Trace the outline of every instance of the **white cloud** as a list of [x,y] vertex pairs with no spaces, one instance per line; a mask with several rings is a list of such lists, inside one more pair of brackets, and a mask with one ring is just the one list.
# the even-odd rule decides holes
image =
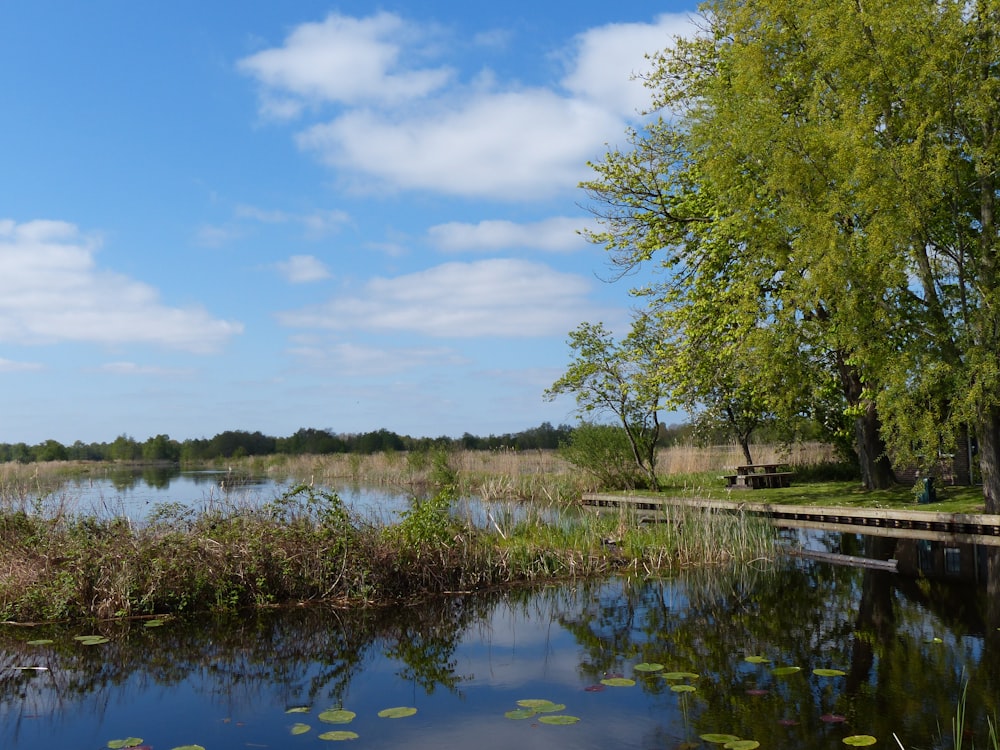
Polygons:
[[671,45],[676,36],[692,36],[695,29],[690,14],[664,14],[652,24],[610,24],[584,32],[575,39],[575,56],[570,65],[571,69],[563,80],[563,86],[576,96],[587,100],[598,101],[622,115],[627,117],[649,108],[651,94],[635,76],[649,72],[650,64],[645,55],[659,51]]
[[26,372],[43,370],[43,366],[39,363],[21,362],[13,361],[8,359],[0,358],[0,373]]
[[112,374],[130,376],[184,377],[193,374],[192,370],[186,369],[167,368],[156,366],[142,365],[132,362],[120,361],[107,363],[100,367],[100,371]]
[[276,267],[288,282],[296,284],[313,282],[327,279],[332,275],[324,263],[316,257],[309,255],[293,255],[286,261],[277,263]]
[[306,361],[313,366],[333,371],[339,375],[357,376],[381,376],[401,374],[427,365],[442,366],[457,366],[466,362],[452,350],[445,348],[379,348],[346,342],[327,345],[315,344],[290,348],[290,353]]
[[557,272],[542,264],[510,259],[494,259],[468,263],[448,263],[420,272],[393,278],[375,278],[367,283],[362,293],[335,298],[324,304],[278,314],[283,325],[295,327],[415,333],[438,337],[467,337],[490,336],[521,338],[565,334],[582,320],[601,315],[586,299],[591,283],[578,275]]
[[196,230],[194,240],[196,244],[202,247],[213,248],[221,247],[243,236],[243,231],[236,227],[230,226],[202,225]]
[[266,209],[243,204],[236,206],[235,213],[237,218],[250,220],[266,224],[297,224],[302,226],[310,237],[318,238],[339,230],[344,225],[350,222],[351,218],[348,213],[340,210],[323,210],[305,214],[290,213],[282,210]]
[[199,352],[214,350],[243,329],[242,324],[215,319],[200,308],[177,308],[164,305],[153,287],[120,274],[96,268],[94,257],[97,242],[83,236],[73,224],[55,221],[34,221],[21,224],[0,221],[0,341],[24,344],[42,344],[61,341],[77,341],[103,344],[148,343]]
[[240,61],[239,67],[256,78],[265,90],[264,108],[272,114],[300,114],[308,104],[333,103],[341,107],[331,119],[308,126],[296,135],[299,145],[339,172],[339,177],[371,189],[431,190],[446,194],[514,200],[530,200],[576,189],[577,182],[589,176],[585,163],[604,151],[604,144],[623,135],[627,121],[650,102],[648,92],[630,76],[648,67],[643,55],[667,47],[675,33],[689,30],[687,16],[663,15],[651,24],[618,24],[595,28],[576,37],[567,52],[567,72],[561,82],[531,87],[498,81],[488,68],[467,71],[464,83],[446,67],[422,68],[427,39],[439,33],[433,27],[410,23],[393,14],[381,13],[363,19],[331,14],[324,22],[303,24],[292,31],[282,46],[266,50]]
[[475,224],[454,222],[433,226],[427,231],[432,244],[439,249],[448,252],[491,251],[520,248],[550,252],[573,252],[588,246],[588,242],[580,236],[579,230],[591,223],[585,219],[570,217],[553,217],[542,221],[522,224],[504,220],[485,220]]
[[263,108],[270,115],[283,118],[299,115],[305,105],[324,102],[354,104],[374,101],[392,103],[423,98],[445,85],[453,73],[445,67],[406,69],[405,64],[429,33],[428,29],[408,24],[395,14],[382,12],[367,18],[355,18],[331,12],[323,22],[302,24],[290,33],[281,47],[264,50],[238,62],[238,67],[256,78],[265,88]]
[[544,89],[533,90],[481,95],[450,109],[399,119],[371,110],[352,111],[326,124],[312,126],[297,137],[301,147],[316,152],[322,161],[333,167],[366,174],[385,186],[407,189],[421,189],[462,196],[523,200],[545,197],[574,187],[590,174],[585,162],[599,151],[605,138],[623,131],[621,119],[595,103],[565,98]]

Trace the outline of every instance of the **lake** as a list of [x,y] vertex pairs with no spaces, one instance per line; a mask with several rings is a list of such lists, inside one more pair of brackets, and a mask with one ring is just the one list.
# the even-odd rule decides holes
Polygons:
[[[141,521],[160,504],[177,503],[200,510],[222,506],[257,506],[275,499],[291,487],[294,482],[266,477],[240,475],[224,470],[182,471],[175,467],[148,467],[140,470],[124,469],[107,470],[103,475],[58,480],[37,489],[28,500],[41,497],[48,506],[61,503],[78,512],[102,517],[113,516],[127,517],[133,521]],[[406,488],[369,486],[346,480],[328,488],[336,492],[348,507],[363,515],[373,515],[391,520],[408,507],[410,496]]]
[[[322,748],[321,734],[340,731],[356,732],[355,747],[497,748],[710,748],[703,735],[732,735],[759,742],[762,748],[842,748],[850,735],[873,735],[881,748],[908,748],[951,747],[949,723],[967,680],[968,727],[978,747],[986,747],[986,718],[1000,714],[1000,558],[998,548],[958,548],[951,544],[820,533],[811,541],[830,550],[899,559],[899,572],[893,573],[788,557],[767,565],[728,571],[692,570],[669,579],[573,582],[430,601],[414,606],[344,610],[321,606],[252,611],[236,616],[169,620],[155,628],[141,622],[105,623],[92,628],[0,626],[0,748],[18,750],[46,747],[98,750],[119,739],[161,750],[196,744],[210,750],[245,748]],[[378,712],[397,708],[416,709],[411,716],[384,718]],[[95,643],[73,639],[84,634],[104,636]]]

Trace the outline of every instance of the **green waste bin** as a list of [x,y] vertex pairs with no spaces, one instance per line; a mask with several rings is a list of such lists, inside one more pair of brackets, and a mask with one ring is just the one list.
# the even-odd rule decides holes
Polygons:
[[917,495],[918,503],[923,504],[931,503],[937,501],[936,492],[933,483],[933,477],[919,478],[917,484]]

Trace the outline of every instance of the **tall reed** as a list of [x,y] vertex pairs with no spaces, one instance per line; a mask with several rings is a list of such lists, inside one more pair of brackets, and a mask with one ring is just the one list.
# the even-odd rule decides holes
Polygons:
[[696,510],[674,511],[666,523],[642,524],[625,511],[599,516],[576,510],[487,503],[483,517],[455,512],[452,487],[414,504],[398,523],[387,525],[353,514],[334,493],[300,485],[269,504],[253,507],[216,506],[199,512],[172,503],[157,510],[143,526],[119,518],[102,519],[75,515],[51,516],[17,510],[0,514],[0,620],[36,621],[88,617],[104,618],[325,600],[353,603],[385,603],[433,594],[461,592],[546,579],[591,576],[622,569],[650,575],[690,565],[711,565],[771,555],[772,537],[767,526],[754,519]]

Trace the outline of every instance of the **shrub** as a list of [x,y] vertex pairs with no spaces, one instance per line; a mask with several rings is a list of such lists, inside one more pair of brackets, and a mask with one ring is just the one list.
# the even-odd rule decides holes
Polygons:
[[628,437],[622,427],[589,423],[582,423],[574,431],[568,443],[560,447],[560,454],[564,459],[594,476],[605,490],[624,490],[648,487],[648,480],[637,464]]

